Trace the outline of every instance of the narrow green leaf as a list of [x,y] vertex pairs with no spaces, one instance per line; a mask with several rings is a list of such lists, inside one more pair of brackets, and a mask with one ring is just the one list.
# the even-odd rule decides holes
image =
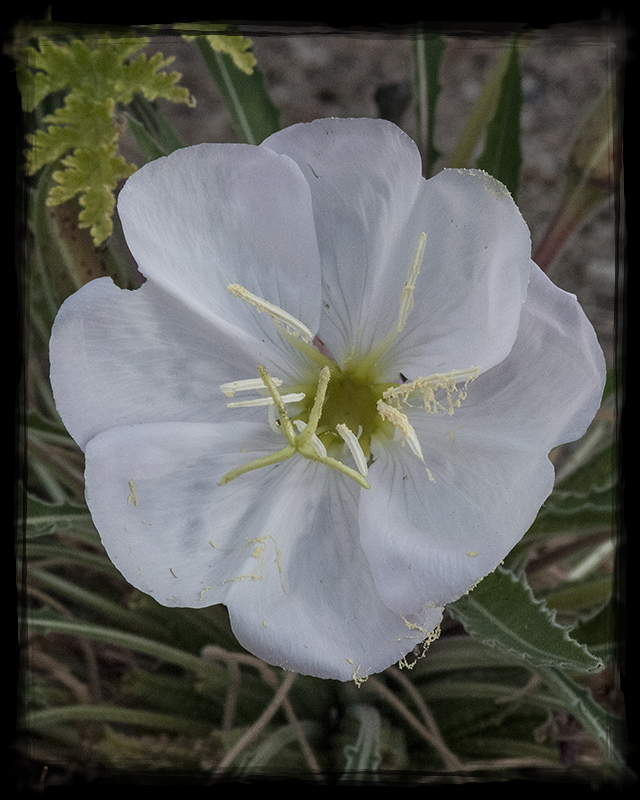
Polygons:
[[352,773],[363,773],[358,775],[359,780],[378,780],[376,773],[379,766],[381,757],[380,750],[380,741],[381,721],[379,711],[372,706],[366,705],[351,706],[351,711],[358,719],[360,725],[356,743],[344,747],[344,755],[346,760],[345,771],[342,777],[343,780],[348,780],[353,777]]
[[534,524],[531,529],[531,533],[574,531],[597,528],[612,529],[618,508],[617,495],[617,477],[614,470],[617,449],[614,444],[609,444],[586,461],[564,480],[559,469],[559,483],[540,510]]
[[426,178],[433,173],[433,168],[441,153],[435,146],[435,130],[437,102],[441,89],[439,78],[440,65],[446,45],[441,35],[431,32],[421,32],[416,34],[414,42],[415,88],[417,115],[418,140],[424,152],[424,170]]
[[256,67],[250,76],[239,70],[234,64],[231,56],[213,50],[206,37],[198,37],[196,42],[208,69],[220,90],[240,136],[247,143],[257,145],[280,128],[280,118],[279,111],[267,93],[262,74]]
[[197,656],[169,645],[140,636],[100,625],[72,620],[62,619],[44,618],[39,616],[29,615],[28,626],[31,632],[43,635],[50,633],[62,633],[94,640],[103,641],[121,647],[131,649],[162,661],[176,665],[200,675],[206,675],[215,666],[208,664]]
[[[92,552],[58,542],[50,544],[43,544],[38,541],[27,541],[26,551],[27,565],[30,559],[38,558],[43,559],[64,560],[66,565],[76,565],[85,567],[106,575],[113,576],[119,574],[116,568],[104,553]],[[27,567],[29,575],[31,568]]]
[[155,160],[167,154],[159,146],[146,129],[145,126],[136,119],[130,114],[126,114],[127,122],[130,129],[133,134],[146,162]]
[[600,574],[585,580],[564,583],[548,592],[545,596],[545,601],[548,607],[560,611],[584,611],[594,609],[610,598],[613,588],[613,578],[611,574]]
[[509,61],[505,73],[502,79],[500,92],[494,116],[488,126],[483,153],[477,160],[477,167],[487,172],[506,186],[515,199],[517,193],[520,169],[522,161],[520,139],[520,118],[522,103],[522,93],[518,42],[515,38],[511,46]]
[[132,610],[110,599],[103,594],[77,585],[55,574],[39,569],[29,569],[30,580],[44,587],[50,592],[68,599],[97,613],[112,624],[121,625],[128,630],[143,631],[148,636],[164,638],[164,631],[159,625],[155,625]]
[[556,623],[554,612],[548,610],[542,601],[536,600],[524,577],[519,577],[499,566],[469,593],[448,607],[453,616],[463,623],[468,632],[488,645],[493,646],[535,667],[550,666],[585,672],[595,671],[602,667],[602,663],[583,646],[571,638],[568,630]]
[[29,714],[28,723],[30,728],[41,729],[46,732],[52,725],[77,720],[134,725],[148,728],[159,729],[189,736],[198,736],[205,737],[211,732],[211,727],[207,723],[189,718],[185,718],[174,715],[139,709],[132,709],[104,704],[94,705],[72,705],[38,710]]
[[568,710],[579,720],[595,739],[609,759],[611,763],[620,766],[625,766],[621,743],[623,727],[623,722],[621,718],[597,704],[594,700],[589,690],[582,687],[559,669],[553,668],[540,670],[544,680],[564,702]]
[[184,146],[154,101],[149,100],[141,94],[136,94],[127,109],[126,115],[129,126],[137,141],[147,161],[154,160],[163,155],[167,155]]
[[448,160],[447,166],[451,168],[465,168],[469,166],[475,148],[493,113],[494,113],[502,82],[511,54],[511,47],[508,45],[503,48],[490,72],[467,120],[456,144]]
[[[236,763],[240,769],[241,774],[255,774],[268,767],[271,762],[291,745],[297,743],[297,734],[291,725],[284,725],[271,732],[255,749],[247,751],[243,760],[238,759]],[[319,726],[309,721],[301,721],[301,727],[306,734],[317,733]]]
[[26,507],[18,520],[19,525],[25,524],[27,536],[39,536],[51,533],[54,529],[58,532],[63,532],[67,527],[92,524],[90,514],[86,506],[75,506],[68,504],[51,504],[43,502],[29,494],[26,499]]

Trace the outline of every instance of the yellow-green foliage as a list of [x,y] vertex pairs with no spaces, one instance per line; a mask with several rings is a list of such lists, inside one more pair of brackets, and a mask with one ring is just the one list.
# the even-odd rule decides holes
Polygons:
[[34,110],[46,95],[58,91],[66,91],[65,104],[43,119],[48,129],[39,129],[30,137],[29,171],[33,174],[45,165],[61,160],[62,169],[52,173],[56,184],[50,191],[46,204],[55,206],[77,195],[82,209],[79,216],[80,227],[89,227],[95,244],[103,242],[112,232],[112,217],[115,205],[114,193],[118,182],[130,176],[137,168],[118,154],[119,128],[115,121],[116,103],[127,105],[138,92],[151,101],[161,97],[173,102],[195,104],[187,89],[176,85],[181,76],[178,72],[167,73],[162,70],[173,60],[157,53],[148,59],[143,53],[133,60],[133,55],[149,43],[145,38],[111,38],[95,37],[58,44],[47,38],[38,38],[38,47],[27,47],[23,52],[28,67],[20,72],[22,94],[26,111]]
[[184,30],[183,38],[188,41],[195,39],[201,33],[214,51],[229,55],[238,69],[248,75],[252,74],[256,65],[255,55],[250,50],[253,41],[242,36],[228,33],[209,33],[213,31],[225,31],[229,27],[224,24],[196,23],[177,23],[173,26],[178,30]]

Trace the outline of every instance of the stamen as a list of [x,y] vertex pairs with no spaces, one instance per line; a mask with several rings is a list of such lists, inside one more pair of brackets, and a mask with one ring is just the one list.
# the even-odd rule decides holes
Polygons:
[[329,367],[323,367],[320,373],[316,395],[314,401],[308,420],[309,431],[301,434],[300,438],[301,444],[307,441],[311,431],[315,432],[320,420],[326,396],[327,389],[331,374]]
[[[272,397],[263,397],[242,401],[236,401],[226,404],[226,408],[235,408],[257,406],[271,406],[275,404]],[[283,403],[289,403],[298,402],[302,400],[307,396],[303,393],[292,393],[288,394],[280,395]]]
[[356,380],[366,383],[373,368],[392,345],[399,333],[403,331],[410,313],[413,307],[413,293],[424,255],[426,240],[426,233],[421,232],[408,272],[406,280],[401,293],[399,314],[396,326],[391,328],[388,332],[359,364],[353,375]]
[[[422,395],[425,412],[433,414],[443,410],[453,416],[454,408],[458,408],[466,397],[466,389],[469,383],[479,376],[479,369],[474,367],[464,370],[453,370],[448,373],[437,373],[427,377],[419,377],[412,381],[396,386],[391,387],[384,391],[382,396],[384,400],[401,400],[407,403],[410,396],[416,392]],[[446,390],[447,400],[446,407],[436,399],[435,392],[440,389]],[[456,383],[465,380],[464,386],[459,388]]]
[[377,403],[377,408],[379,413],[382,418],[390,421],[400,432],[409,445],[411,449],[418,458],[424,462],[424,459],[419,441],[413,427],[409,422],[407,416],[394,407],[387,404],[381,399]]
[[[327,457],[327,452],[326,448],[315,432],[311,437],[309,441],[310,444],[321,459]],[[301,432],[304,431],[307,425],[303,420],[295,419],[293,423],[297,430]]]
[[259,313],[264,311],[273,319],[274,323],[283,323],[291,333],[302,338],[303,342],[310,343],[313,339],[313,334],[305,325],[290,314],[279,307],[265,300],[250,292],[243,287],[237,284],[232,284],[226,287],[232,295],[241,299],[256,307]]
[[[218,485],[223,485],[248,472],[285,461],[297,453],[310,460],[319,462],[350,477],[363,488],[368,489],[369,485],[363,475],[339,461],[328,456],[324,445],[315,433],[321,416],[331,372],[328,366],[323,367],[320,373],[316,395],[307,424],[300,420],[291,420],[286,411],[285,404],[287,396],[280,395],[277,386],[263,366],[257,366],[263,384],[269,392],[272,403],[268,406],[270,411],[270,423],[274,429],[284,434],[288,443],[286,447],[270,455],[262,457],[237,468],[224,475]],[[276,423],[274,407],[278,415]],[[261,401],[270,398],[260,398]],[[296,435],[296,429],[301,432]]]
[[336,430],[348,446],[355,461],[358,469],[363,476],[366,476],[368,472],[367,462],[364,453],[356,436],[346,425],[341,423],[336,426]]
[[[236,392],[247,391],[257,391],[265,388],[264,383],[261,378],[255,378],[253,379],[239,380],[226,383],[220,386],[220,391],[228,397],[232,398]],[[283,381],[277,378],[272,378],[275,385],[278,386],[282,385]]]
[[408,273],[406,281],[401,294],[400,309],[397,326],[397,331],[400,332],[404,329],[408,317],[413,307],[413,293],[424,255],[426,240],[426,233],[422,232],[420,235],[417,247],[412,260]]
[[291,422],[286,411],[285,404],[273,380],[264,367],[259,364],[258,369],[261,378],[269,392],[277,409],[282,429],[289,444],[295,447],[296,435]]

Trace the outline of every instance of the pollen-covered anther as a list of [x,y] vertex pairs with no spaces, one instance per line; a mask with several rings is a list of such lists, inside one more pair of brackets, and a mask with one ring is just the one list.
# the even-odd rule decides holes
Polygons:
[[[396,386],[391,387],[383,393],[383,400],[409,403],[409,398],[416,394],[421,395],[424,406],[424,410],[428,413],[433,414],[444,411],[453,416],[454,408],[459,408],[466,397],[466,389],[469,383],[479,376],[479,369],[474,367],[464,370],[453,370],[448,373],[437,373],[427,377],[419,377],[412,381]],[[436,392],[443,389],[446,393],[446,406],[436,396]],[[461,381],[465,381],[463,386],[457,386]]]
[[239,298],[252,305],[260,312],[266,312],[273,320],[277,328],[279,325],[284,325],[288,331],[301,338],[304,342],[309,343],[313,341],[313,334],[306,325],[278,306],[269,302],[250,292],[238,284],[230,284],[226,288],[232,295]]
[[381,398],[377,403],[377,409],[382,419],[390,421],[399,431],[407,442],[413,453],[424,462],[424,459],[419,441],[413,427],[410,423],[406,415],[397,408],[386,403]]
[[363,476],[366,476],[368,472],[367,460],[357,437],[345,424],[337,424],[336,430],[347,445],[353,457],[358,469]]

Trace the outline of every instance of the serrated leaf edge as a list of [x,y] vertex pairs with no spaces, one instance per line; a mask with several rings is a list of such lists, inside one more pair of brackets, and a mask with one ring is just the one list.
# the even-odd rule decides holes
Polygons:
[[[554,627],[562,632],[564,640],[580,650],[595,662],[592,668],[583,668],[579,671],[596,672],[604,668],[602,660],[592,654],[586,646],[572,638],[570,634],[571,628],[562,625],[557,622],[555,610],[547,607],[544,600],[536,598],[531,588],[527,582],[522,580],[511,571],[499,565],[494,572],[498,572],[510,578],[512,582],[520,585],[528,595],[533,605],[537,606],[550,623]],[[533,666],[550,666],[572,670],[578,669],[575,664],[567,661],[558,661],[545,657],[534,660],[527,655],[527,650],[539,649],[531,646],[530,642],[522,638],[523,643],[527,646],[520,652],[496,639],[487,639],[478,634],[463,618],[463,612],[458,618],[458,611],[450,606],[449,609],[454,616],[463,622],[469,633],[477,638],[487,645],[495,648],[522,661],[526,661]],[[504,627],[499,620],[488,613],[485,607],[473,600],[471,590],[465,599],[479,609],[486,617],[490,616],[498,627]],[[512,629],[508,629],[510,637],[520,638]]]

